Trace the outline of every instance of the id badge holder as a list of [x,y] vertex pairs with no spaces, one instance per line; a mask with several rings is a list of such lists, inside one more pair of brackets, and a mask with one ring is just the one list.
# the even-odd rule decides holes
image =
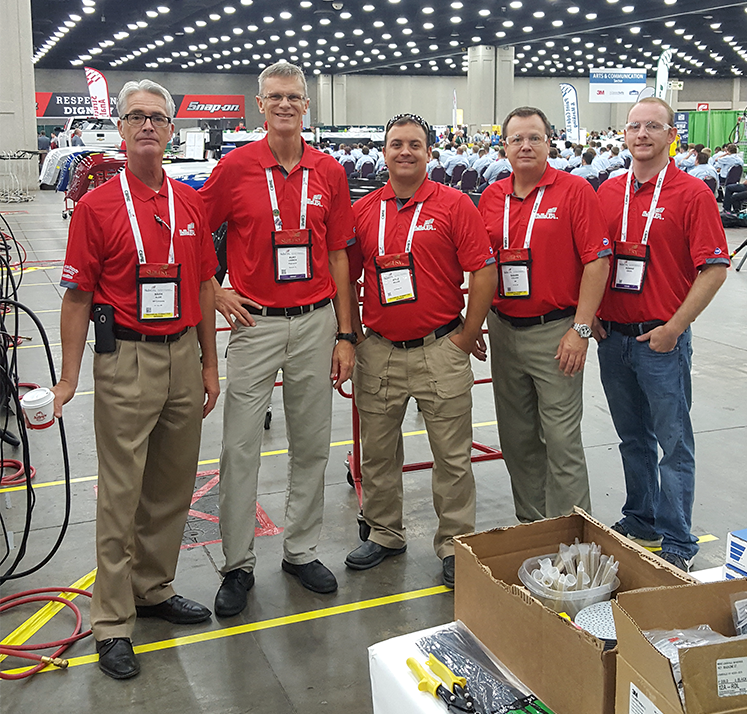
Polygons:
[[181,316],[181,301],[180,278],[181,264],[163,264],[145,263],[137,266],[136,276],[138,321],[142,322],[179,320]]
[[499,256],[500,296],[506,298],[529,298],[531,294],[531,251],[528,247],[520,249],[500,249]]
[[417,291],[412,253],[402,253],[400,254],[391,254],[375,257],[375,262],[380,305],[385,306],[408,303],[417,301]]
[[293,230],[281,230],[272,232],[273,255],[275,270],[275,281],[280,283],[309,280],[313,278],[313,266],[311,254],[312,241],[310,229],[295,229]]
[[614,248],[614,260],[610,286],[611,290],[634,293],[639,293],[643,290],[649,257],[649,244],[615,241]]

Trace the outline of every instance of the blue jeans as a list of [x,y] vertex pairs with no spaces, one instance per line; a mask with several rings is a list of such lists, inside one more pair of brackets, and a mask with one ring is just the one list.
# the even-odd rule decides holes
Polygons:
[[[614,331],[599,344],[598,353],[602,381],[615,427],[621,442],[619,447],[623,463],[627,497],[623,510],[622,524],[631,535],[644,539],[662,538],[662,551],[674,553],[686,559],[692,558],[698,552],[697,539],[690,533],[694,492],[694,437],[689,412],[691,405],[691,332],[689,328],[679,338],[672,352],[658,353],[651,349],[648,342],[642,342]],[[659,462],[657,443],[664,454]]]

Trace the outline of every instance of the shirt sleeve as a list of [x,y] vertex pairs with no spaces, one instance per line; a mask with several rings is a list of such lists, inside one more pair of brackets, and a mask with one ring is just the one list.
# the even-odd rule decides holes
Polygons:
[[204,202],[201,196],[198,194],[195,200],[194,206],[199,215],[199,224],[198,234],[200,242],[200,258],[199,275],[201,281],[210,280],[216,273],[219,267],[219,263],[216,254],[211,231],[209,231]]
[[197,191],[203,200],[209,232],[214,232],[226,221],[230,218],[233,199],[231,188],[237,181],[231,182],[231,163],[222,158],[214,168],[204,185]]
[[332,186],[331,191],[331,203],[326,226],[326,241],[328,251],[342,250],[355,241],[354,228],[354,221],[346,173],[341,165],[333,166],[330,161],[331,170],[328,178]]
[[486,227],[480,213],[470,198],[465,194],[460,193],[452,214],[452,233],[457,250],[457,254],[460,265],[465,272],[474,272],[488,265],[495,263],[495,258]]
[[573,197],[569,196],[572,201],[572,227],[574,244],[584,265],[612,254],[606,221],[604,219],[599,198],[589,182],[585,178],[575,182],[578,186]]
[[685,234],[689,239],[689,251],[694,266],[699,269],[711,264],[724,264],[729,265],[729,253],[724,230],[722,225],[716,200],[709,188],[704,184],[693,186],[694,194],[686,209],[684,220]]
[[103,246],[102,237],[103,233],[100,219],[84,199],[77,204],[70,223],[65,261],[60,285],[65,288],[82,290],[88,292],[93,292],[98,282],[102,268],[101,258]]

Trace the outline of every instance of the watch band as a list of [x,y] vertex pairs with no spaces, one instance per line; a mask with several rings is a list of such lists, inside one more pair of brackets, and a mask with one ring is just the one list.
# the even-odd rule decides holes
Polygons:
[[354,332],[350,333],[338,333],[336,336],[337,341],[344,340],[349,342],[354,345],[357,343],[358,339],[357,333]]
[[572,327],[579,335],[581,338],[588,339],[592,337],[592,330],[590,326],[585,324],[574,323]]

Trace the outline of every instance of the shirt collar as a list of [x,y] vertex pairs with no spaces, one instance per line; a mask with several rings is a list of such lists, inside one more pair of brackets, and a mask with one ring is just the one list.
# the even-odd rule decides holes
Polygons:
[[146,185],[132,173],[127,165],[125,168],[128,185],[132,194],[141,201],[145,202],[153,198],[157,195],[168,199],[167,181],[167,177],[164,171],[164,180],[159,191],[156,192]]
[[[554,184],[558,174],[558,170],[553,167],[548,163],[542,176],[535,187],[529,195],[531,195],[540,187]],[[514,195],[514,190],[515,172],[512,172],[510,177],[511,195]]]
[[[417,190],[412,198],[413,205],[425,201],[436,189],[435,183],[426,177],[423,182]],[[388,181],[382,191],[381,200],[390,200],[396,198],[396,196],[392,188],[390,180]]]
[[[266,136],[260,141],[259,156],[259,162],[262,169],[278,167],[279,165],[269,146],[268,136]],[[301,138],[303,150],[303,154],[299,163],[290,173],[296,170],[299,166],[303,168],[314,168],[312,158],[305,141]]]
[[[670,157],[667,165],[667,169],[662,186],[667,184],[674,180],[676,175],[680,170],[674,164],[674,159]],[[633,177],[634,191],[637,192],[643,188],[650,187],[653,192],[658,177],[658,173],[643,184],[639,183],[634,174]]]

